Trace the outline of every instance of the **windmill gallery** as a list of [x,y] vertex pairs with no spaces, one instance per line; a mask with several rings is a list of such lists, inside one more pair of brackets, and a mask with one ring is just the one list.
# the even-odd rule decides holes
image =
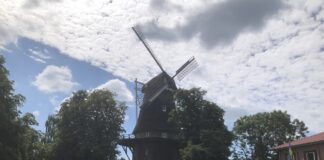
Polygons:
[[177,133],[174,124],[168,121],[168,116],[170,111],[175,108],[174,96],[174,92],[177,88],[174,79],[176,77],[180,80],[184,78],[189,73],[198,66],[197,62],[195,61],[194,57],[190,59],[180,67],[172,77],[168,75],[148,45],[137,30],[133,26],[133,30],[150,54],[155,61],[162,72],[150,80],[146,83],[135,82],[142,84],[141,91],[144,95],[142,103],[140,105],[140,112],[134,129],[132,134],[124,136],[120,139],[119,144],[122,145],[127,157],[127,148],[131,151],[133,156],[132,160],[174,160],[178,159],[178,154],[177,152],[178,148]]

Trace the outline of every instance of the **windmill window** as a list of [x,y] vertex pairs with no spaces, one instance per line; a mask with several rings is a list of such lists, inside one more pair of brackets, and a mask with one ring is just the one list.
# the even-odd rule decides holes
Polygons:
[[165,105],[162,106],[162,111],[165,112],[167,111],[167,106]]

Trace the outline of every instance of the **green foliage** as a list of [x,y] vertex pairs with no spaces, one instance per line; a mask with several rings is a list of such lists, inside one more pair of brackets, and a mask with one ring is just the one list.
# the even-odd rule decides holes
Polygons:
[[19,130],[20,126],[19,121],[19,114],[18,107],[22,104],[24,100],[23,96],[19,94],[15,94],[12,86],[13,82],[8,79],[9,73],[7,69],[3,66],[5,62],[4,58],[0,55],[0,156],[4,159],[19,159],[19,148],[18,150],[19,142]]
[[204,95],[206,94],[206,91],[203,91],[198,88],[194,88],[189,90],[179,89],[175,95],[176,103],[176,109],[171,112],[171,116],[170,121],[174,122],[179,130],[180,146],[180,155],[182,160],[215,160],[213,159],[223,160],[227,159],[230,154],[229,147],[231,144],[232,138],[232,134],[229,132],[224,124],[224,118],[223,120],[224,111],[214,103],[211,102],[204,99]]
[[115,160],[118,153],[116,148],[118,137],[123,130],[121,126],[123,122],[126,107],[125,104],[115,101],[112,93],[106,90],[97,90],[93,92],[80,91],[76,93],[68,100],[62,104],[60,112],[49,117],[46,123],[46,132],[44,135],[32,128],[33,125],[38,125],[33,114],[29,113],[21,116],[18,107],[21,106],[25,99],[22,95],[14,93],[13,82],[8,79],[9,72],[4,66],[4,58],[0,55],[0,160],[84,160]]
[[195,145],[190,142],[188,142],[187,146],[185,148],[181,149],[180,150],[181,158],[184,160],[203,160],[207,158],[208,153],[206,148],[204,148],[201,144],[197,144]]
[[38,125],[37,121],[35,119],[34,115],[30,113],[26,113],[21,119],[21,123],[22,123],[20,130],[21,128],[21,134],[20,141],[21,143],[19,147],[21,152],[21,159],[24,160],[42,160],[43,156],[43,143],[41,142],[42,134],[31,127],[31,125]]
[[13,87],[13,82],[8,79],[9,74],[8,70],[4,66],[5,61],[3,57],[4,56],[0,56],[0,156],[2,160],[38,160],[38,157],[40,157],[40,133],[30,126],[38,124],[34,117],[31,113],[27,113],[21,117],[18,107],[21,106],[25,99],[22,95],[15,93]]
[[44,140],[48,144],[46,151],[49,159],[60,160],[113,160],[117,159],[118,151],[116,147],[119,136],[124,129],[120,126],[123,122],[126,107],[125,104],[114,101],[114,95],[107,90],[98,90],[91,92],[83,91],[79,91],[73,94],[73,96],[62,104],[59,113],[50,117],[46,123],[46,132]]
[[235,136],[233,156],[235,159],[256,160],[264,160],[273,159],[277,155],[271,149],[276,146],[305,136],[305,133],[307,133],[307,128],[303,122],[297,119],[292,120],[290,116],[287,112],[277,111],[270,112],[258,113],[254,115],[242,117],[236,121],[233,129]]

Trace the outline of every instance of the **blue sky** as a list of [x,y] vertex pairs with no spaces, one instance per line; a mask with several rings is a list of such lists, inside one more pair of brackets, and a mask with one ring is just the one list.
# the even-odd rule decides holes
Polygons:
[[[57,108],[64,99],[70,96],[73,91],[78,90],[91,90],[111,80],[118,79],[127,85],[128,88],[133,88],[133,84],[127,81],[125,81],[99,68],[93,66],[88,63],[77,60],[65,55],[61,54],[59,50],[57,49],[30,39],[25,38],[21,38],[15,43],[11,43],[6,46],[7,51],[2,51],[1,54],[5,56],[6,61],[5,65],[10,72],[10,79],[14,81],[14,87],[17,93],[23,94],[26,98],[26,101],[20,109],[23,113],[29,112],[34,114],[40,126],[35,126],[36,129],[45,131],[45,123],[49,114],[53,114],[56,112]],[[71,71],[72,78],[69,80],[75,84],[71,89],[67,88],[59,91],[52,89],[54,91],[43,91],[33,84],[36,80],[37,75],[41,73],[47,66],[64,67]],[[129,106],[127,113],[127,117],[135,113],[133,104],[127,101]],[[39,59],[31,52],[36,52],[46,55]],[[130,132],[132,128],[130,128],[128,122],[134,122],[126,120],[125,127]]]
[[[225,122],[229,128],[233,127],[233,122],[241,116],[267,111],[285,110],[293,117],[304,121],[312,133],[323,131],[324,121],[324,35],[324,0],[205,0],[143,0],[139,1],[119,0],[80,0],[76,1],[60,0],[18,0],[14,2],[0,1],[0,51],[7,59],[7,66],[11,73],[11,78],[16,82],[15,86],[18,92],[26,96],[27,100],[22,111],[39,112],[37,118],[40,123],[39,129],[43,129],[44,121],[50,112],[52,114],[57,104],[74,90],[107,87],[118,91],[120,99],[126,100],[131,106],[133,98],[133,80],[138,77],[140,81],[144,82],[161,72],[130,28],[136,26],[141,29],[151,47],[167,72],[172,75],[180,66],[192,56],[196,57],[199,67],[182,81],[176,81],[177,85],[184,88],[199,87],[208,91],[206,98],[218,104],[226,111]],[[134,123],[134,107],[130,107],[128,114],[127,128],[132,128]]]

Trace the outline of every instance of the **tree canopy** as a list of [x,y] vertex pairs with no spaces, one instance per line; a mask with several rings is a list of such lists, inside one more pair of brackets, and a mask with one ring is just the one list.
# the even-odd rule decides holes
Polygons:
[[182,160],[225,160],[229,158],[230,152],[229,147],[231,144],[232,138],[232,134],[228,130],[224,124],[224,110],[222,109],[214,103],[203,99],[206,92],[198,88],[194,88],[189,90],[181,89],[178,90],[175,95],[176,105],[176,109],[171,112],[171,116],[170,120],[174,122],[178,128],[180,140],[180,155]]
[[61,105],[61,109],[58,113],[49,116],[46,125],[46,130],[45,135],[31,127],[38,124],[33,114],[29,113],[21,114],[19,108],[25,100],[24,96],[15,93],[13,86],[13,81],[9,80],[9,71],[4,67],[5,59],[0,55],[0,156],[1,160],[98,160],[113,160],[117,159],[118,151],[116,146],[120,133],[124,131],[121,125],[123,122],[126,108],[125,104],[114,99],[114,94],[107,90],[83,91],[79,91],[75,93]]
[[0,155],[1,159],[6,160],[36,160],[39,155],[38,149],[41,136],[38,131],[37,131],[30,126],[38,124],[33,114],[27,113],[22,116],[19,110],[19,108],[23,103],[25,99],[21,94],[16,94],[13,85],[13,81],[9,80],[9,72],[4,65],[5,61],[3,56],[0,56]]
[[276,146],[299,138],[304,137],[307,132],[307,128],[303,122],[297,119],[292,119],[290,115],[286,112],[280,111],[274,111],[272,112],[268,112],[258,113],[253,115],[247,116],[242,117],[236,121],[234,127],[233,131],[235,135],[235,138],[233,150],[233,157],[238,160],[267,160],[272,159],[276,157],[276,153],[272,151],[272,148]]
[[59,112],[55,115],[50,116],[46,124],[46,129],[45,140],[49,145],[48,151],[49,159],[58,160],[112,160],[116,159],[118,154],[117,145],[117,141],[123,129],[121,125],[123,122],[126,107],[124,103],[118,102],[114,99],[114,95],[108,90],[97,90],[90,92],[82,90],[72,94],[74,95],[63,103]]

